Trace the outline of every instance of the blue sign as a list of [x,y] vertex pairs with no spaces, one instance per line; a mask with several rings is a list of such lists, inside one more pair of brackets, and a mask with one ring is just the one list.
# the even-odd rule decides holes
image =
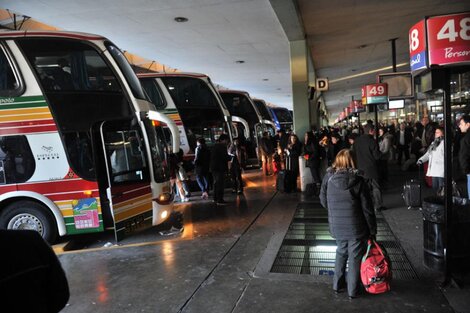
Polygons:
[[411,71],[416,71],[418,70],[427,68],[426,61],[426,51],[422,51],[422,52],[416,54],[410,57],[410,63]]

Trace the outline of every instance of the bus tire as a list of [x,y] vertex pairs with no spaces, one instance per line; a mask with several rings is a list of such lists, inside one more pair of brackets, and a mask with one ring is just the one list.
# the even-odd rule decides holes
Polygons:
[[54,243],[57,237],[57,227],[52,215],[47,207],[36,202],[25,200],[21,200],[7,205],[0,213],[0,229],[34,230],[38,231],[43,238],[51,244]]

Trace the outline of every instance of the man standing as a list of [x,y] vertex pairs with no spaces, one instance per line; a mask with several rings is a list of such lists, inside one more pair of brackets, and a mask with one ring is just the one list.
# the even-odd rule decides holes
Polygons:
[[423,147],[422,148],[424,154],[425,152],[429,146],[434,140],[435,131],[435,127],[434,123],[430,123],[429,118],[425,115],[422,119],[422,124],[424,127],[421,135],[421,139]]
[[225,176],[228,171],[228,163],[231,159],[227,151],[227,147],[229,139],[228,135],[222,133],[219,138],[217,143],[213,147],[211,152],[210,165],[210,170],[213,176],[214,188],[213,198],[215,203],[218,205],[225,205],[226,203],[223,198],[224,198],[224,184]]
[[280,147],[283,151],[287,148],[288,142],[288,137],[284,129],[279,129],[277,132],[276,138],[276,142],[279,148]]
[[463,135],[463,137],[460,142],[459,159],[459,163],[462,171],[465,176],[466,174],[467,182],[467,197],[470,197],[470,130],[469,132],[470,124],[470,115],[465,115],[460,118],[459,127]]
[[403,153],[405,156],[405,161],[409,159],[410,157],[410,151],[409,151],[411,140],[412,142],[413,137],[410,129],[406,127],[406,125],[403,121],[400,125],[400,130],[395,134],[395,138],[396,148],[398,156],[398,165],[401,165],[402,157]]
[[379,211],[387,209],[383,206],[381,190],[379,183],[379,179],[378,162],[381,156],[378,146],[374,138],[375,133],[374,126],[368,123],[364,128],[364,134],[358,137],[355,141],[353,149],[356,155],[358,169],[364,172],[364,176],[372,194],[373,205],[376,211]]
[[263,169],[266,176],[272,175],[272,164],[273,160],[274,148],[273,142],[269,136],[269,132],[263,132],[263,135],[260,141],[260,150],[262,158],[263,165]]

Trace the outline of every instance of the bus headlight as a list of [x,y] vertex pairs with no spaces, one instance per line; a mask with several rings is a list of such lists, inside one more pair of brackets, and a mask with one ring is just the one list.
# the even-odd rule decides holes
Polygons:
[[165,205],[170,204],[173,200],[173,194],[166,192],[162,193],[158,196],[159,197],[152,199],[155,201],[159,204],[161,205]]
[[165,210],[161,212],[161,216],[160,216],[162,220],[166,219],[168,216],[168,212],[169,211]]

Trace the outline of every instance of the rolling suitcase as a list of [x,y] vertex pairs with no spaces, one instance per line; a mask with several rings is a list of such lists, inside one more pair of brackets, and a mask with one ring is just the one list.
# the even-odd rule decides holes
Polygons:
[[276,190],[288,193],[292,191],[293,187],[293,182],[294,176],[292,171],[288,170],[280,170],[277,175],[276,184]]
[[[414,179],[405,182],[405,184],[403,187],[403,193],[402,195],[405,202],[405,204],[408,208],[409,209],[414,209],[421,208],[421,184],[419,179],[420,174],[418,174],[418,180]],[[421,172],[420,170],[419,173]]]
[[284,192],[286,191],[286,187],[285,180],[286,172],[285,170],[281,170],[277,173],[276,184],[276,190],[279,191]]

